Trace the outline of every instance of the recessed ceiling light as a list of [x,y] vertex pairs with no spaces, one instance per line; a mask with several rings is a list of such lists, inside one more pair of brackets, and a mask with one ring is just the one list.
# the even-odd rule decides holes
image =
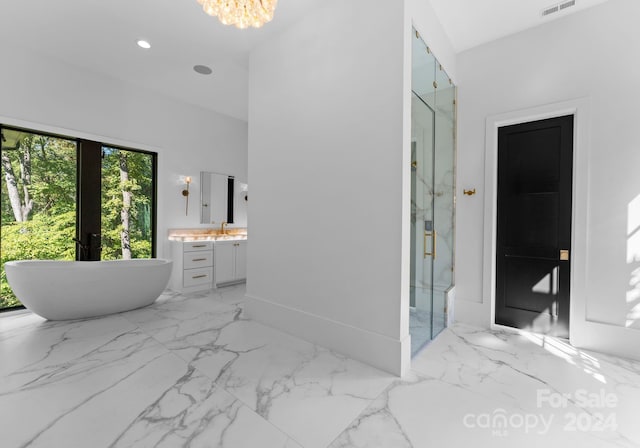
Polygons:
[[195,65],[193,68],[195,72],[196,72],[203,75],[209,75],[213,72],[211,68],[207,66],[203,65]]
[[144,40],[138,40],[137,43],[138,46],[144,49],[149,49],[151,48],[151,44],[148,41]]

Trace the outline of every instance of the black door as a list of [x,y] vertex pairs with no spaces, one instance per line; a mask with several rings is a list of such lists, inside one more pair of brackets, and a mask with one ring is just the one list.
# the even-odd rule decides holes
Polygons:
[[569,305],[571,241],[573,139],[573,115],[503,127],[498,129],[498,161],[496,299],[495,323],[565,338],[569,337]]

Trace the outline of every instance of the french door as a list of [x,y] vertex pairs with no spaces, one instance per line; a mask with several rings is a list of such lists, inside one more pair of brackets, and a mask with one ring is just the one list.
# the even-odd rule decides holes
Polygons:
[[157,154],[148,152],[110,146],[99,142],[49,134],[14,127],[0,126],[0,152],[2,156],[2,175],[0,191],[0,311],[20,306],[5,278],[4,262],[20,259],[50,259],[87,261],[106,259],[155,257]]

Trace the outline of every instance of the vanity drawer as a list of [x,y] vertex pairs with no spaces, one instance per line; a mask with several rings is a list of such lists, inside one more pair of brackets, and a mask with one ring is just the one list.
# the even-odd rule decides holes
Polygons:
[[213,267],[205,267],[207,268],[187,269],[184,270],[184,274],[183,281],[184,287],[188,287],[201,285],[206,284],[212,284],[213,280]]
[[185,252],[183,257],[184,269],[188,269],[204,267],[208,267],[213,265],[213,255],[212,251],[196,251],[192,252]]
[[195,241],[193,242],[187,242],[183,243],[183,252],[203,251],[212,250],[212,243],[209,241]]

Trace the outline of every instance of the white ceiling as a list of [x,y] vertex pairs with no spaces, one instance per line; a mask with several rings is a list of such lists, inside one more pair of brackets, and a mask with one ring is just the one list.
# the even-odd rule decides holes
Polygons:
[[[217,19],[207,16],[195,0],[0,0],[0,49],[6,43],[24,47],[91,71],[146,87],[177,99],[247,121],[248,105],[248,54],[256,45],[281,31],[322,4],[323,0],[279,0],[274,20],[260,29],[241,30],[220,24]],[[540,10],[557,2],[553,0],[430,0],[457,52],[608,0],[577,0],[577,5],[547,19],[540,19]],[[192,68],[196,64],[209,65],[215,72],[210,76],[197,75]],[[144,51],[134,44],[140,38],[151,41],[152,49]]]
[[[3,43],[7,42],[50,55],[59,60],[138,85],[142,85],[171,97],[223,113],[246,121],[248,110],[248,57],[250,50],[264,40],[281,31],[320,4],[323,0],[280,0],[274,20],[260,29],[240,30],[234,27],[222,25],[216,18],[206,15],[196,0],[0,0],[0,54]],[[198,64],[210,66],[214,71],[213,75],[205,76],[194,73],[193,66]],[[136,44],[137,39],[147,39],[153,46],[150,50],[142,50]]]
[[542,11],[557,4],[564,3],[569,0],[430,0],[430,1],[456,52],[460,52],[485,43],[534,27],[610,0],[576,0],[575,6],[567,8],[557,13],[542,17]]

